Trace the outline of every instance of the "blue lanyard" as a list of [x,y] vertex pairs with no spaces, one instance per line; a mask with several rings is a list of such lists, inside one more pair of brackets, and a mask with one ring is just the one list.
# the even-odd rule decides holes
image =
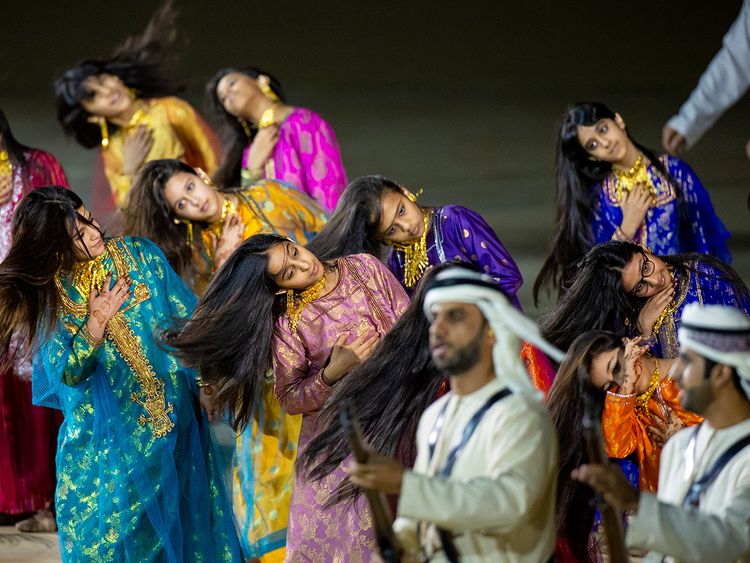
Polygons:
[[[491,396],[477,412],[473,416],[465,428],[458,442],[454,445],[449,454],[445,464],[438,474],[442,476],[450,476],[458,456],[466,445],[489,408],[499,401],[512,394],[509,389],[505,388]],[[448,404],[448,401],[446,401],[428,438],[429,456],[429,460],[432,460],[438,439],[445,423],[445,415]]]

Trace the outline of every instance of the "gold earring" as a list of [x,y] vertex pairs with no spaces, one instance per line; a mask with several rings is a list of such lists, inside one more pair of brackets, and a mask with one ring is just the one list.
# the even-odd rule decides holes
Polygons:
[[106,119],[102,117],[98,116],[91,116],[86,120],[90,123],[98,125],[100,127],[101,141],[101,145],[103,149],[107,148],[109,143],[109,139],[107,123]]
[[416,194],[410,192],[407,194],[407,198],[413,203],[416,203],[418,198],[420,197],[423,192],[423,188],[419,188],[421,189],[418,189]]
[[186,226],[187,234],[186,240],[189,248],[192,249],[193,245],[193,226],[191,221],[180,219],[174,216],[173,221],[175,225],[183,224]]
[[276,104],[280,103],[280,99],[270,86],[269,82],[269,78],[265,75],[260,75],[257,80],[258,86],[262,92],[272,103]]
[[200,168],[198,167],[196,168],[195,169],[196,173],[203,182],[207,185],[211,187],[215,188],[216,186],[211,177],[204,171]]
[[245,120],[238,118],[238,121],[241,125],[248,139],[251,137],[251,130],[248,124]]

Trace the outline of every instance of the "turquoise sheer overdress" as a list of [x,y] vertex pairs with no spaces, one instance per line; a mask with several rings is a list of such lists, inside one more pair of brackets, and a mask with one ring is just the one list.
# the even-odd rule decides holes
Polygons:
[[188,317],[195,304],[195,297],[168,264],[162,252],[148,240],[126,237],[108,241],[100,265],[116,280],[127,273],[132,279],[133,293],[107,327],[106,341],[97,347],[80,328],[87,321],[88,297],[71,275],[57,277],[61,303],[56,328],[41,344],[33,360],[33,403],[62,410],[65,418],[58,437],[56,507],[62,561],[195,562],[242,561],[220,457],[199,404],[194,372],[182,368],[174,355],[159,341],[161,332],[175,319]]

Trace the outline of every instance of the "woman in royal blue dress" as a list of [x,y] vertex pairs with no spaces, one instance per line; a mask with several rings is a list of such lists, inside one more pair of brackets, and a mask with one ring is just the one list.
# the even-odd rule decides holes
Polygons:
[[577,103],[569,109],[560,128],[557,155],[556,219],[550,251],[534,284],[535,301],[546,285],[563,294],[578,262],[594,245],[611,240],[629,241],[649,247],[656,255],[671,255],[689,252],[710,254],[729,264],[731,259],[726,243],[729,233],[714,211],[709,194],[688,164],[675,157],[657,154],[635,141],[627,130],[623,118],[602,103]]
[[65,417],[58,438],[56,507],[62,561],[240,561],[241,555],[215,449],[211,445],[205,418],[200,409],[198,388],[193,371],[182,368],[174,355],[159,342],[159,335],[174,320],[190,315],[196,300],[183,281],[173,272],[162,252],[148,240],[128,237],[105,240],[100,229],[75,193],[53,185],[35,190],[22,199],[14,218],[12,248],[0,268],[0,352],[6,352],[14,327],[21,327],[29,340],[36,343],[33,366],[33,401],[38,405],[61,409]]

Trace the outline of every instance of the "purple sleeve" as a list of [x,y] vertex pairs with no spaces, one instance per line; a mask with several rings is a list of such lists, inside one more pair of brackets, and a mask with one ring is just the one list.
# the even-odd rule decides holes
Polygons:
[[306,352],[298,335],[292,334],[285,319],[281,318],[276,327],[273,350],[274,358],[275,393],[282,408],[289,414],[311,414],[320,410],[332,391],[332,387],[326,384],[323,380],[319,369],[312,366],[308,360]]
[[502,291],[508,298],[512,304],[521,310],[521,304],[516,295],[524,280],[515,262],[492,228],[476,211],[458,206],[451,206],[443,209],[443,214],[448,216],[443,232],[446,243],[451,241],[453,254],[446,251],[446,259],[456,259],[473,264],[479,271],[493,277]]
[[[340,196],[347,184],[347,178],[335,133],[329,124],[318,115],[308,110],[297,109],[281,129],[288,129],[291,144],[297,151],[296,159],[284,158],[284,170],[277,170],[278,179],[295,185],[315,199],[329,212],[335,208]],[[296,160],[299,167],[295,170],[293,164]]]

